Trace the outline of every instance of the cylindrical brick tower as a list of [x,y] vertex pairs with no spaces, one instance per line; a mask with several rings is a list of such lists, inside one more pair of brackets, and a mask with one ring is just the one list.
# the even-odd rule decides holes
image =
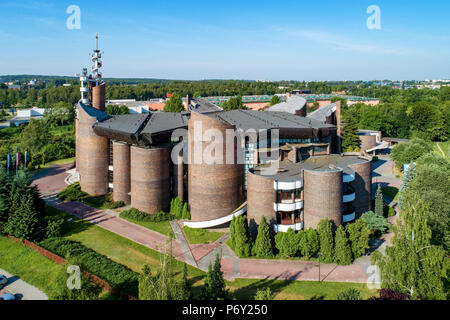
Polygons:
[[92,92],[92,106],[97,109],[104,111],[106,110],[105,101],[105,83],[100,83],[98,86],[94,86],[91,88]]
[[367,211],[372,209],[371,201],[372,197],[372,186],[371,165],[371,161],[366,160],[365,162],[351,165],[348,167],[355,171],[355,180],[351,182],[351,185],[355,191],[356,195],[356,198],[353,202],[354,209],[355,207],[356,217],[358,217],[363,213]]
[[77,139],[77,158],[78,170],[80,174],[80,182],[81,190],[93,196],[103,195],[108,193],[108,176],[109,154],[109,143],[108,138],[96,135],[93,130],[92,126],[96,123],[97,119],[87,114],[82,107],[77,106],[78,110]]
[[[192,111],[188,125],[189,137],[188,160],[189,158],[188,181],[189,202],[192,221],[208,221],[223,217],[230,214],[243,203],[243,187],[244,169],[243,164],[236,164],[236,154],[237,142],[233,146],[235,158],[234,164],[226,164],[226,129],[235,130],[235,127],[227,123]],[[222,135],[224,143],[219,152],[222,156],[223,164],[209,164],[202,156],[205,150],[212,142],[205,138],[205,132],[211,129]]]
[[326,217],[327,217],[338,226],[342,224],[342,199],[343,195],[342,188],[342,171],[338,170],[327,171],[311,170],[304,170],[304,229],[311,227],[316,229],[319,221]]
[[359,135],[360,145],[360,150],[364,152],[369,149],[376,147],[376,136],[374,135]]
[[130,190],[131,192],[130,179],[130,145],[126,143],[117,141],[113,141],[113,201],[122,201],[127,204],[131,204]]
[[148,148],[132,146],[131,151],[131,206],[145,212],[152,214],[162,210],[166,211],[169,209],[170,189],[170,147]]
[[247,215],[250,231],[253,237],[256,237],[257,229],[263,215],[271,226],[277,223],[276,214],[273,208],[276,201],[276,191],[274,188],[274,180],[252,173],[250,169],[247,173]]
[[183,156],[182,154],[177,156],[177,163],[174,164],[173,169],[173,195],[174,197],[178,197],[180,200],[184,201],[184,169]]

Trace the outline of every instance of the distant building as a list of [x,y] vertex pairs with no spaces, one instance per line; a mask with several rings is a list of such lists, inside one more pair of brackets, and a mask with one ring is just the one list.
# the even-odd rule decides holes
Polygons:
[[34,107],[35,108],[27,109],[21,109],[17,110],[17,112],[16,116],[10,119],[9,120],[10,126],[19,126],[23,124],[29,123],[31,119],[41,119],[45,116],[44,115],[46,109]]

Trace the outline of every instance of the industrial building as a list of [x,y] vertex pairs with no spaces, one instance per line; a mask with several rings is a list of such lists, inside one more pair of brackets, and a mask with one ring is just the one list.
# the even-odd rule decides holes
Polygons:
[[[246,212],[253,233],[263,214],[268,219],[276,232],[286,231],[290,228],[297,230],[310,227],[315,228],[321,218],[328,217],[337,225],[352,221],[371,207],[371,161],[362,157],[341,155],[339,148],[340,122],[340,105],[336,103],[336,109],[331,117],[335,121],[320,121],[304,115],[304,99],[300,105],[286,103],[269,111],[242,110],[224,111],[219,107],[203,99],[187,99],[188,110],[180,113],[151,112],[147,113],[110,116],[105,113],[105,83],[100,79],[101,56],[97,46],[92,59],[94,63],[93,72],[89,77],[85,68],[81,78],[81,99],[77,105],[76,128],[76,167],[80,177],[81,189],[94,197],[112,192],[114,201],[121,201],[149,214],[168,210],[171,198],[177,197],[188,203],[192,219],[184,224],[194,228],[204,228],[223,225],[231,221],[232,217]],[[214,161],[203,157],[209,154]],[[234,135],[228,140],[230,132]]]

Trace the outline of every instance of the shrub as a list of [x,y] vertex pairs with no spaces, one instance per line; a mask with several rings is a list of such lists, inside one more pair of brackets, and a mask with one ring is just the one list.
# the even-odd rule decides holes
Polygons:
[[228,293],[221,269],[221,264],[219,254],[217,254],[214,265],[213,267],[210,262],[208,269],[208,272],[206,276],[205,283],[202,289],[202,298],[206,300],[224,300]]
[[309,258],[310,257],[314,256],[318,251],[320,247],[319,239],[317,231],[311,228],[308,228],[304,233],[304,234],[301,238],[300,242],[300,246],[302,255]]
[[141,211],[135,208],[130,208],[132,209],[122,211],[120,215],[121,217],[134,220],[136,221],[149,222],[155,222],[170,221],[174,219],[175,218],[173,214],[168,213],[161,211],[158,212],[154,214],[148,214]]
[[351,245],[352,250],[353,258],[356,259],[365,254],[366,249],[370,248],[368,243],[369,241],[370,232],[365,223],[363,219],[359,219],[352,223],[346,225],[346,229],[348,233]]
[[336,264],[341,265],[348,265],[352,263],[352,253],[347,236],[347,234],[345,229],[342,225],[338,227],[338,228],[335,235],[335,260]]
[[124,266],[111,260],[107,257],[85,246],[78,242],[62,238],[50,238],[39,243],[40,246],[60,256],[72,259],[78,259],[85,267],[86,271],[96,275],[107,282],[114,287],[137,297],[138,293],[138,274]]
[[270,287],[265,288],[267,289],[258,289],[254,298],[256,300],[273,300],[273,295],[271,291]]
[[63,227],[64,223],[64,219],[56,219],[48,221],[46,231],[45,238],[52,238],[61,237],[62,235]]
[[271,239],[270,229],[269,225],[268,225],[264,216],[262,216],[260,223],[258,227],[258,233],[253,248],[255,256],[259,258],[268,258],[273,256],[272,237]]
[[287,233],[279,232],[275,237],[275,242],[276,246],[279,251],[280,254],[285,257],[292,257],[296,256],[298,251],[300,247],[300,243],[298,235],[293,229],[288,229]]
[[324,263],[329,263],[333,262],[334,258],[333,237],[332,223],[327,218],[323,218],[319,223],[317,229],[319,235],[320,247],[320,252]]
[[354,288],[350,288],[346,290],[341,292],[337,295],[337,300],[363,300],[362,296],[359,290],[358,290]]
[[233,224],[233,233],[232,237],[234,244],[233,248],[236,254],[240,257],[248,257],[251,255],[252,249],[251,251],[252,245],[252,239],[249,230],[247,218],[245,215],[240,215],[235,218]]
[[68,186],[62,191],[57,194],[57,197],[62,200],[67,201],[77,201],[82,202],[88,198],[91,197],[86,193],[82,191],[81,192],[81,187],[79,183],[78,182]]
[[369,230],[372,232],[379,233],[377,232],[383,233],[386,231],[389,226],[389,223],[386,218],[377,214],[372,211],[369,211],[364,213],[361,217],[361,218],[366,224]]

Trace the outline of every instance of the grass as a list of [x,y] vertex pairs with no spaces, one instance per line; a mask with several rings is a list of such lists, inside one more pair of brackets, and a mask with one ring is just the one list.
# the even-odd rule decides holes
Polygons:
[[366,299],[377,294],[376,290],[369,289],[366,284],[353,283],[331,282],[301,281],[274,280],[266,279],[243,279],[239,278],[227,283],[231,293],[233,293],[235,299],[244,300],[253,299],[258,289],[263,289],[270,287],[275,300],[335,300],[340,292],[350,288],[354,288],[360,291],[364,299]]
[[165,235],[168,236],[173,232],[169,221],[154,222],[146,221],[142,221],[123,216],[121,213],[120,216],[121,218],[130,222],[136,224]]
[[[81,242],[84,245],[108,257],[115,262],[125,265],[135,272],[141,272],[142,268],[145,264],[149,265],[154,272],[160,268],[160,253],[154,250],[139,244],[81,219],[57,209],[47,206],[47,215],[67,219],[71,218],[72,222],[67,222],[64,228],[64,236],[65,238]],[[202,271],[188,265],[188,271],[189,275],[197,277],[206,274]],[[181,273],[183,264],[180,262],[175,262],[175,269]]]
[[[5,270],[39,289],[49,296],[55,291],[54,282],[51,280],[60,272],[63,267],[33,250],[22,245],[4,236],[0,236],[0,253],[1,251],[0,267]],[[102,300],[115,298],[103,289],[99,297]]]
[[396,200],[398,199],[398,195],[399,189],[395,187],[389,186],[387,187],[382,187],[382,194],[394,200]]
[[111,200],[111,194],[107,194],[105,195],[94,197],[90,196],[83,200],[82,202],[92,207],[103,210],[114,209],[115,209],[114,203]]
[[203,229],[196,229],[185,226],[184,225],[183,230],[183,231],[189,243],[194,244],[199,244],[210,243],[214,242],[221,237],[224,233],[222,232],[211,231]]

